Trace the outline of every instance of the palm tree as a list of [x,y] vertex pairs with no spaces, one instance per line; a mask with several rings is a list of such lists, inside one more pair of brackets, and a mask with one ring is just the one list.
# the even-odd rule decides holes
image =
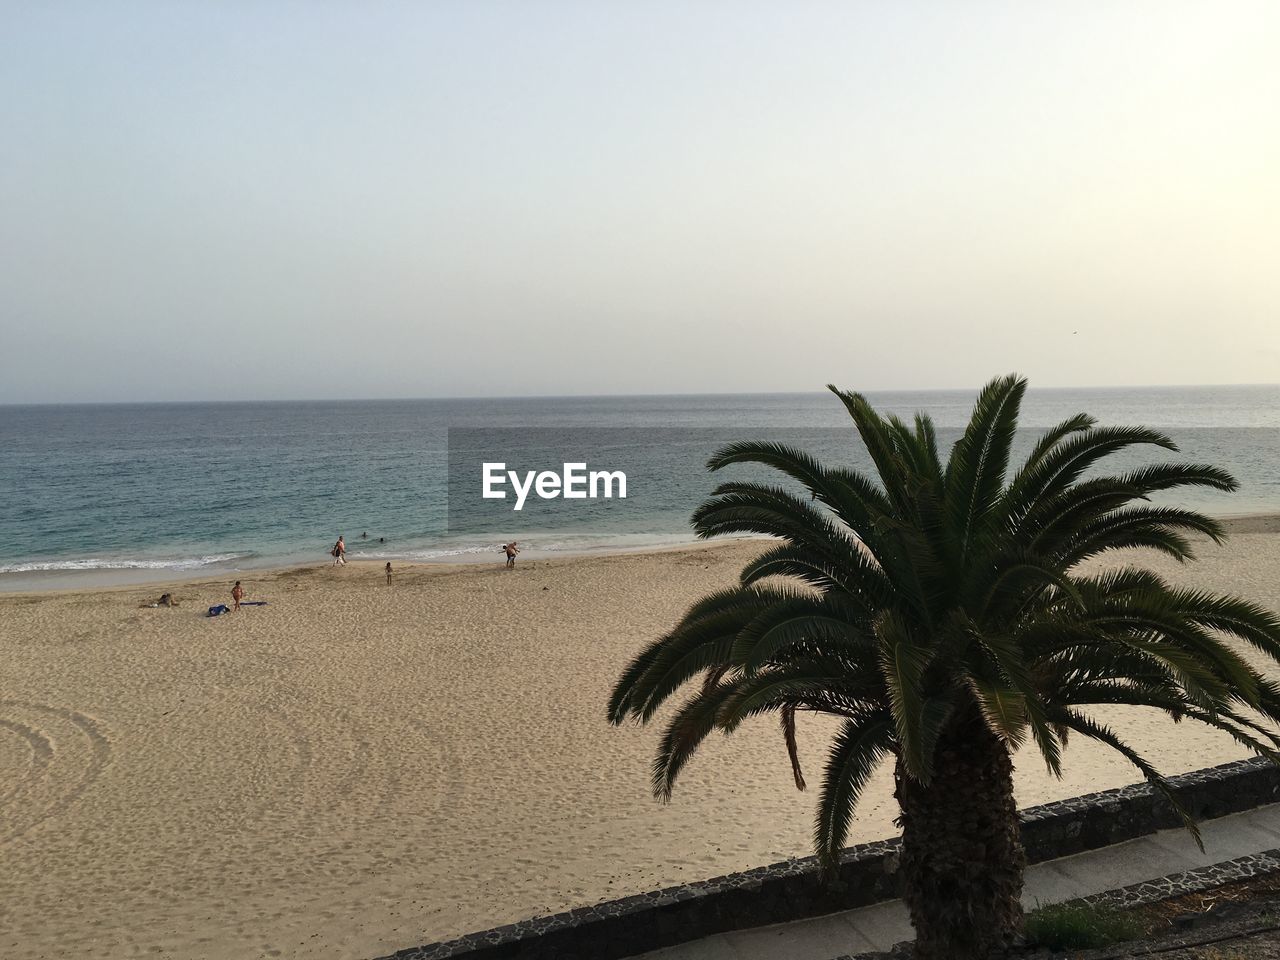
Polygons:
[[797,713],[813,711],[842,719],[826,760],[813,839],[820,860],[834,873],[860,793],[881,761],[892,759],[902,832],[901,876],[920,958],[982,958],[1017,941],[1023,921],[1019,901],[1025,864],[1011,780],[1011,755],[1028,737],[1057,776],[1069,732],[1100,742],[1123,754],[1167,798],[1194,834],[1195,826],[1157,771],[1089,710],[1102,705],[1139,705],[1209,725],[1275,761],[1280,741],[1267,722],[1280,720],[1280,687],[1244,660],[1239,643],[1280,661],[1280,619],[1246,600],[1174,587],[1156,574],[1129,566],[1087,575],[1080,563],[1112,549],[1146,547],[1185,561],[1192,556],[1191,534],[1222,540],[1221,524],[1195,511],[1149,503],[1149,494],[1192,485],[1233,491],[1235,479],[1214,466],[1162,462],[1108,477],[1091,470],[1102,458],[1138,444],[1177,450],[1168,436],[1144,427],[1099,427],[1089,415],[1075,415],[1040,436],[1023,465],[1007,473],[1025,380],[1008,375],[981,390],[970,421],[942,464],[931,419],[878,415],[862,395],[830,388],[843,402],[878,473],[878,481],[845,466],[826,466],[789,445],[735,442],[709,460],[710,470],[747,462],[775,468],[806,489],[808,496],[757,482],[725,482],[693,515],[697,535],[766,534],[779,540],[742,570],[739,585],[707,596],[629,663],[607,706],[610,722],[648,721],[691,680],[701,678],[668,719],[653,766],[653,791],[666,800],[698,745],[715,730],[730,732],[756,714],[778,713],[798,787],[804,788],[795,739]]

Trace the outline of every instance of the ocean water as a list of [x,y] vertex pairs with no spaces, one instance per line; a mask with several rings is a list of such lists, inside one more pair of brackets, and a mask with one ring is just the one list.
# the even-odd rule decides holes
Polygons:
[[[142,581],[323,560],[339,533],[345,535],[351,559],[496,559],[500,543],[517,537],[530,555],[642,547],[688,541],[688,515],[716,481],[700,467],[719,444],[735,438],[774,437],[865,468],[867,463],[838,400],[829,394],[191,404],[0,406],[0,590],[111,580]],[[1165,429],[1179,442],[1184,459],[1215,463],[1233,471],[1243,486],[1236,494],[1198,493],[1177,500],[1219,515],[1280,512],[1280,386],[1032,390],[1024,404],[1022,448],[1044,427],[1082,410],[1109,424],[1141,423]],[[627,470],[627,500],[531,501],[517,514],[508,501],[482,500],[477,461],[493,458],[523,469],[555,469],[570,455],[599,468]],[[881,409],[902,414],[928,410],[949,442],[968,417],[972,391],[878,393],[871,397]],[[1116,465],[1164,456],[1156,451]]]

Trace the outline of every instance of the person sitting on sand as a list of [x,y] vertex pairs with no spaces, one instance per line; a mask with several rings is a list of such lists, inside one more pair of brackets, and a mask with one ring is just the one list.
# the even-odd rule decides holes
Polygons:
[[163,593],[157,601],[141,604],[143,608],[175,607],[179,605],[178,602],[171,593]]
[[514,567],[516,556],[520,551],[515,541],[505,544],[502,548],[506,556],[506,567],[509,569]]
[[392,565],[389,560],[385,565],[385,572],[387,585],[392,585]]
[[241,605],[241,601],[245,594],[241,581],[237,580],[234,585],[231,592],[233,600],[233,612],[238,611]]
[[332,555],[335,559],[335,565],[341,564],[345,565],[345,554],[346,550],[343,537],[340,535],[331,552]]

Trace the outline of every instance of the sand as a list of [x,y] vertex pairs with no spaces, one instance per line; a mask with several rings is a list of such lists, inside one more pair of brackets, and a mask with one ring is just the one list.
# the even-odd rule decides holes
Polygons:
[[[246,582],[250,597],[270,604],[211,620],[202,615],[208,605],[228,600],[230,582],[0,596],[0,954],[9,960],[65,956],[218,958],[279,957],[365,958],[522,918],[808,853],[813,793],[796,793],[775,724],[767,720],[711,745],[689,769],[670,806],[652,800],[646,782],[657,730],[607,726],[603,703],[621,665],[701,594],[731,581],[758,541],[653,553],[522,562],[514,572],[487,566],[405,568],[388,588],[377,565],[321,566],[256,575]],[[1240,521],[1227,548],[1205,547],[1201,563],[1184,568],[1152,556],[1142,559],[1181,581],[1244,593],[1280,610],[1280,523],[1272,518]],[[1221,735],[1128,710],[1110,718],[1170,774],[1242,757]],[[1072,742],[1064,781],[1053,781],[1031,755],[1018,765],[1018,798],[1025,805],[1132,782],[1138,777],[1121,758]],[[853,830],[855,842],[893,835],[894,809],[886,770],[869,791]],[[803,722],[800,745],[812,782],[818,780],[827,723]],[[182,600],[177,609],[139,609],[168,588]]]

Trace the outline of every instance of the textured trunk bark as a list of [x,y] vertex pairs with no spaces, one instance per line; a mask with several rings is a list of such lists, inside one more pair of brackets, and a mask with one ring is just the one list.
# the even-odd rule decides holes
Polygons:
[[1012,790],[1012,765],[1007,749],[975,715],[946,729],[936,746],[933,779],[924,787],[907,776],[900,762],[896,771],[896,794],[901,810],[903,848],[901,866],[906,901],[916,933],[915,956],[921,960],[986,960],[1017,941],[1022,929],[1021,893],[1026,862]]

